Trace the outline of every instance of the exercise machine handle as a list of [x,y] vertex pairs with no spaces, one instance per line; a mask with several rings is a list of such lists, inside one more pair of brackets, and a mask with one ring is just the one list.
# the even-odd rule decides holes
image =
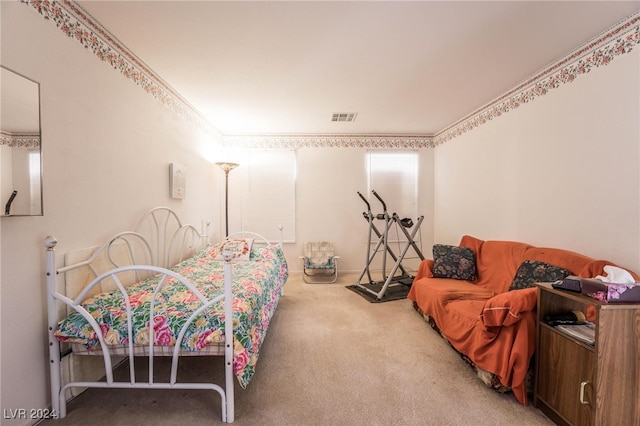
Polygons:
[[372,190],[373,195],[382,203],[383,207],[383,210],[386,214],[387,210],[386,204],[383,200],[378,194],[375,190]]
[[14,190],[8,200],[8,201],[5,206],[5,215],[10,215],[10,212],[11,206],[18,192],[19,191]]
[[364,196],[358,191],[357,192],[357,193],[364,202],[366,203],[368,211],[370,212],[371,211],[371,207],[370,204]]

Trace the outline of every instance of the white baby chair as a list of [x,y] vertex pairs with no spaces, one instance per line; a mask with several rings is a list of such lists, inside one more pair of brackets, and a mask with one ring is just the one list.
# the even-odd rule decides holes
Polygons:
[[304,255],[300,258],[303,259],[303,280],[307,283],[335,283],[338,275],[338,262],[339,256],[334,256],[334,247],[333,242],[322,241],[320,242],[306,242],[304,245]]

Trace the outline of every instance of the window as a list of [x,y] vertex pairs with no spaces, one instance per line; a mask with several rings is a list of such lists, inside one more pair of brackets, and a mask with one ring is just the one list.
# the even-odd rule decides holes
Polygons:
[[418,160],[418,153],[414,151],[368,151],[367,156],[368,188],[368,194],[362,194],[368,197],[373,214],[382,213],[383,209],[382,205],[373,195],[371,191],[375,190],[385,203],[389,214],[397,213],[400,218],[408,217],[415,220],[417,216]]
[[295,150],[274,150],[249,150],[245,158],[246,164],[246,178],[243,183],[242,198],[242,220],[241,229],[247,231],[258,232],[270,241],[279,242],[281,237],[279,228],[280,224],[284,227],[282,238],[284,242],[295,242],[295,196],[296,162]]
[[41,155],[39,150],[30,150],[28,155],[29,163],[30,195],[30,213],[35,215],[42,214],[41,195],[41,171],[40,167],[41,163]]

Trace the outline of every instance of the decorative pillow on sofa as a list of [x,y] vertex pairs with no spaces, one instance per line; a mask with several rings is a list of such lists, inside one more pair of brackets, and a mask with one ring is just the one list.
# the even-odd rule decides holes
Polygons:
[[476,270],[475,253],[472,249],[465,247],[453,246],[449,245],[435,244],[433,247],[433,258],[434,262],[433,269],[433,276],[439,278],[450,278],[462,280],[475,281],[476,277]]
[[571,272],[563,268],[540,261],[534,260],[524,260],[518,269],[509,289],[509,291],[532,287],[534,282],[551,282],[563,279],[569,275],[571,275]]

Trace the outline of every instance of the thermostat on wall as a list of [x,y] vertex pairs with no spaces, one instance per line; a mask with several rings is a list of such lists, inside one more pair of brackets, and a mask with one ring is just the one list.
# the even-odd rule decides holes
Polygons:
[[186,185],[186,171],[185,167],[176,163],[170,163],[170,193],[172,198],[182,199],[185,197]]

